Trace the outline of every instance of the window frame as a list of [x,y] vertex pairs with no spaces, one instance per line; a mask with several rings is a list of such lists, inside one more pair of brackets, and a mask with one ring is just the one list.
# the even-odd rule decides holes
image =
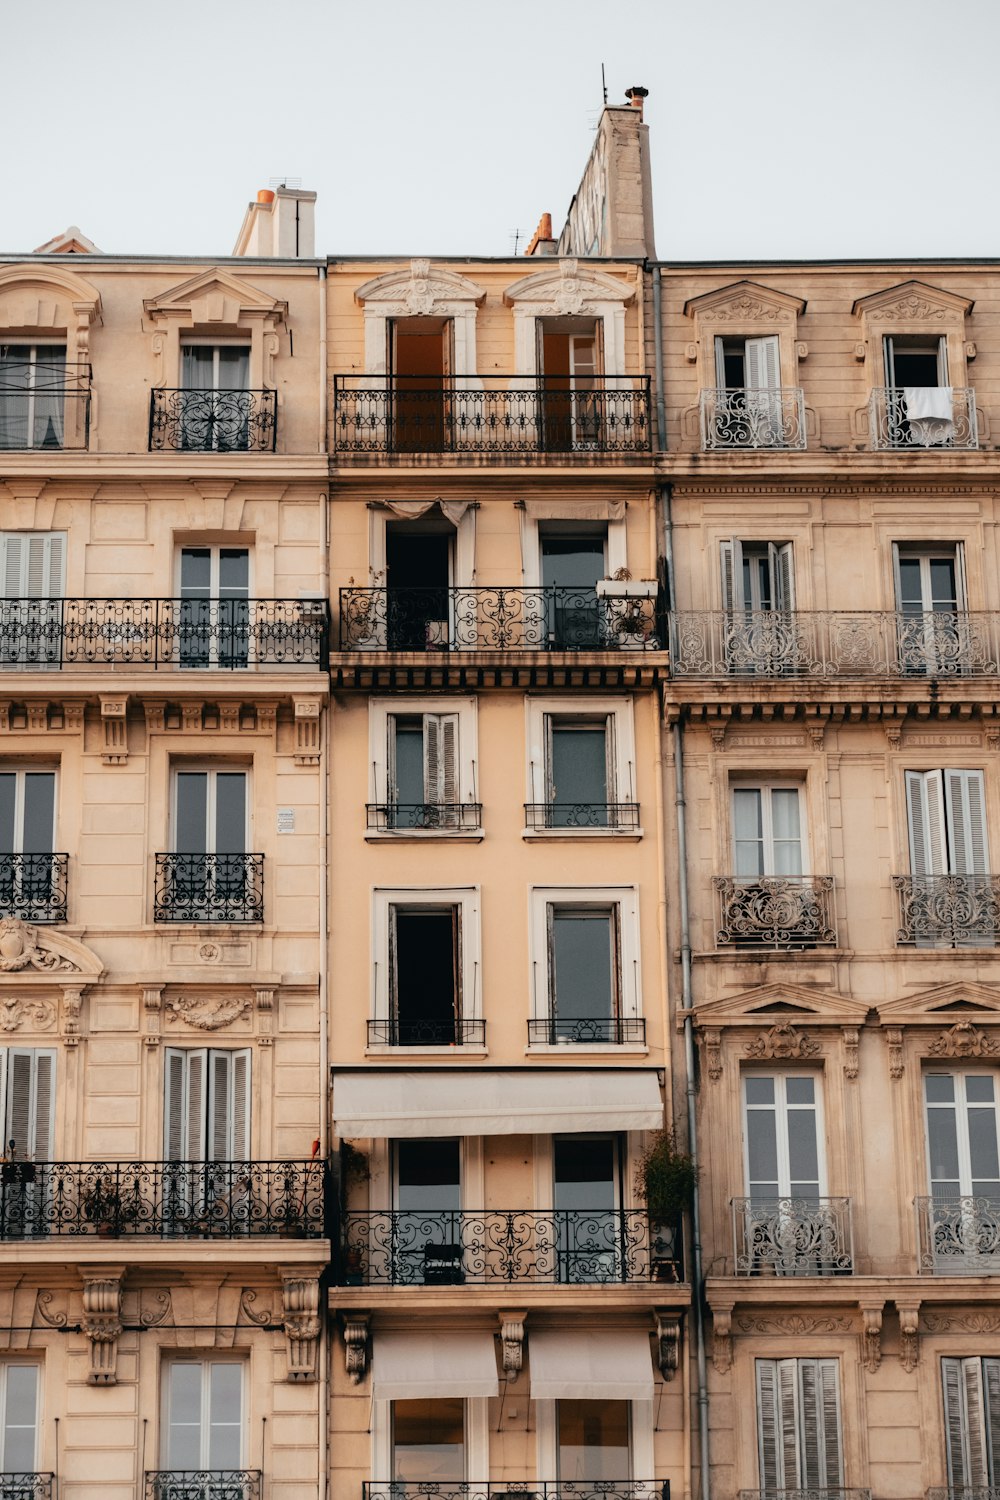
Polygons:
[[50,1095],[47,1120],[42,1122],[43,1130],[47,1132],[49,1148],[39,1159],[51,1158],[55,1153],[56,1137],[56,1104],[58,1084],[58,1049],[51,1047],[37,1047],[9,1044],[0,1047],[0,1126],[4,1133],[2,1150],[6,1151],[13,1127],[10,1117],[12,1094],[12,1059],[17,1056],[28,1056],[31,1060],[31,1075],[29,1110],[32,1120],[33,1138],[27,1149],[19,1146],[19,1152],[26,1159],[34,1159],[38,1153],[36,1144],[39,1125],[39,1113],[37,1105],[38,1077],[38,1063],[41,1058],[48,1059]]
[[[369,1015],[372,1020],[390,1023],[394,1013],[391,968],[391,929],[393,908],[414,909],[425,907],[432,911],[450,907],[457,910],[459,952],[460,1018],[464,1021],[483,1020],[481,973],[480,891],[478,886],[460,887],[376,887],[372,894],[372,972]],[[408,1046],[402,1049],[386,1044],[368,1043],[367,1053],[396,1055],[405,1050],[406,1055],[446,1054],[453,1055],[457,1049],[466,1054],[485,1054],[486,1048],[477,1044],[452,1043],[440,1046]]]
[[[171,853],[182,853],[177,848],[179,797],[179,778],[181,774],[205,774],[209,777],[206,801],[206,816],[205,839],[206,845],[215,843],[217,838],[215,785],[219,774],[241,774],[244,778],[245,812],[243,850],[231,852],[245,855],[253,852],[253,826],[252,765],[239,762],[209,762],[199,759],[188,762],[178,756],[170,761],[170,829],[169,844]],[[206,847],[205,854],[214,854],[219,851]]]
[[[622,1021],[643,1019],[641,948],[639,918],[639,887],[621,886],[532,887],[529,894],[529,1020],[548,1023],[552,1018],[551,969],[549,937],[551,908],[562,908],[569,912],[585,909],[616,909],[619,987],[617,1015]],[[526,1050],[529,1054],[574,1051],[591,1055],[605,1050],[617,1056],[623,1052],[645,1054],[649,1048],[644,1042],[532,1042],[530,1036]]]
[[[776,1087],[773,1111],[776,1123],[777,1164],[779,1177],[777,1197],[783,1199],[792,1198],[789,1161],[789,1115],[805,1112],[806,1106],[788,1105],[786,1083],[789,1077],[809,1077],[814,1083],[814,1102],[812,1107],[816,1136],[818,1190],[817,1195],[820,1199],[829,1196],[828,1157],[824,1103],[824,1074],[822,1069],[794,1068],[746,1068],[741,1071],[740,1088],[740,1109],[743,1192],[747,1198],[752,1198],[749,1155],[749,1115],[751,1111],[747,1098],[747,1079],[766,1077],[782,1083],[780,1104]],[[754,1106],[762,1114],[766,1106]]]
[[[202,1369],[201,1394],[201,1410],[199,1417],[200,1451],[206,1453],[210,1426],[205,1424],[204,1418],[209,1406],[208,1395],[209,1383],[205,1379],[204,1372],[213,1365],[232,1365],[240,1369],[240,1449],[241,1461],[237,1468],[244,1469],[248,1467],[250,1390],[248,1358],[202,1358],[180,1355],[164,1359],[161,1368],[161,1400],[160,1404],[161,1432],[160,1448],[161,1460],[166,1467],[169,1463],[169,1450],[171,1427],[171,1372],[177,1366],[192,1366]],[[207,1463],[198,1466],[207,1470]]]
[[[955,1121],[959,1176],[958,1197],[976,1197],[973,1181],[966,1081],[970,1077],[989,1077],[993,1085],[994,1138],[1000,1155],[1000,1072],[982,1067],[966,1068],[957,1063],[953,1066],[925,1066],[921,1073],[920,1081],[922,1124],[924,1135],[924,1178],[927,1193],[933,1201],[935,1194],[935,1182],[932,1175],[930,1116],[932,1110],[951,1110]],[[957,1083],[951,1104],[931,1102],[927,1096],[927,1077],[948,1075]],[[984,1103],[972,1100],[973,1106],[986,1107]]]
[[42,854],[52,854],[56,852],[59,803],[59,763],[51,764],[12,761],[8,762],[0,760],[0,775],[13,775],[15,779],[14,810],[14,829],[11,850],[0,849],[0,854],[24,854],[24,826],[25,776],[32,774],[52,775],[52,807],[50,849],[41,851],[26,851]]
[[[729,785],[728,805],[730,834],[729,843],[729,861],[733,878],[744,884],[753,884],[755,880],[778,879],[808,880],[812,874],[809,832],[809,809],[806,780],[792,777],[761,778],[751,777],[731,777]],[[770,793],[776,790],[794,790],[798,793],[800,869],[799,875],[779,875],[774,872],[773,824]],[[757,791],[768,794],[761,799],[761,846],[764,856],[765,872],[757,875],[738,875],[737,870],[737,854],[736,792]]]
[[[770,1490],[765,1471],[765,1439],[761,1395],[761,1371],[766,1365],[773,1368],[775,1390],[778,1395],[775,1414],[777,1420],[781,1391],[781,1370],[794,1366],[793,1414],[795,1429],[796,1475],[776,1474],[779,1489],[828,1489],[826,1481],[816,1482],[805,1473],[807,1440],[802,1421],[802,1375],[806,1366],[813,1366],[818,1374],[821,1367],[835,1367],[834,1385],[838,1444],[837,1460],[838,1480],[835,1489],[844,1485],[844,1421],[841,1362],[839,1356],[791,1357],[755,1357],[753,1376],[757,1457],[760,1486],[763,1491]],[[775,1457],[784,1460],[784,1425],[775,1434]],[[817,1432],[825,1438],[821,1404],[817,1402]]]
[[[41,1360],[34,1358],[20,1358],[15,1355],[5,1356],[0,1360],[0,1472],[40,1472],[40,1455],[43,1420],[42,1410],[45,1384],[43,1377],[44,1365]],[[27,1469],[14,1469],[8,1462],[6,1452],[8,1383],[8,1374],[11,1368],[32,1369],[35,1373],[34,1427],[33,1462]]]
[[[528,696],[526,701],[526,801],[529,805],[546,804],[550,778],[549,747],[552,721],[561,718],[578,724],[605,719],[611,743],[605,747],[608,767],[608,802],[612,804],[633,802],[639,805],[633,705],[631,697],[599,697],[574,699],[571,705],[564,697]],[[643,829],[640,825],[634,828],[619,828],[612,826],[575,828],[557,827],[539,829],[525,826],[521,837],[527,842],[566,841],[613,838],[634,843],[643,837]]]
[[[456,715],[458,720],[456,777],[459,803],[476,805],[478,801],[478,707],[475,697],[449,698],[423,696],[369,699],[369,753],[368,804],[388,807],[392,805],[392,757],[390,751],[390,735],[394,719],[432,715]],[[483,836],[481,821],[479,826],[470,828],[404,828],[366,829],[365,840],[371,843],[401,840],[479,842]]]

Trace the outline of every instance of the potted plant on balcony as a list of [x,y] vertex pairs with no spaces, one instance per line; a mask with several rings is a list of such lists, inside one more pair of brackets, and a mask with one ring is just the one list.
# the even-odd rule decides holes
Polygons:
[[596,593],[605,603],[606,629],[617,645],[624,648],[645,648],[653,631],[654,609],[650,602],[656,598],[658,587],[656,579],[634,580],[629,569],[620,567],[610,577],[596,581]]
[[653,1277],[658,1280],[676,1280],[679,1255],[678,1237],[680,1232],[682,1214],[691,1208],[697,1174],[692,1156],[678,1147],[674,1132],[665,1130],[656,1133],[637,1163],[635,1183],[636,1194],[645,1201],[650,1225],[651,1261]]
[[138,1195],[133,1186],[126,1187],[110,1173],[98,1173],[81,1195],[81,1206],[84,1217],[96,1225],[96,1231],[99,1237],[114,1237],[124,1232],[127,1226],[135,1223],[139,1213],[140,1205]]

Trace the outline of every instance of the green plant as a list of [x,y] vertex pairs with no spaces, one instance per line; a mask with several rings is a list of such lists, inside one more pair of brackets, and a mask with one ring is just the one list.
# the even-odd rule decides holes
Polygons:
[[342,1176],[345,1183],[360,1183],[369,1180],[370,1176],[369,1162],[366,1154],[354,1146],[348,1140],[343,1140],[340,1146]]
[[690,1208],[697,1178],[697,1171],[692,1156],[679,1148],[673,1131],[664,1130],[656,1133],[637,1164],[635,1184],[636,1193],[645,1201],[650,1218],[655,1221],[676,1219],[681,1212]]

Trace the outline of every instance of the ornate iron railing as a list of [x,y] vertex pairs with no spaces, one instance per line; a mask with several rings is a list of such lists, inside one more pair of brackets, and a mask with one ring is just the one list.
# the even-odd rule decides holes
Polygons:
[[702,448],[707,449],[776,449],[803,450],[807,447],[804,397],[801,388],[769,388],[763,389],[717,388],[701,390],[699,404]]
[[150,392],[149,451],[224,452],[275,452],[277,425],[276,396],[275,390],[196,390],[155,388]]
[[398,1018],[368,1019],[368,1045],[406,1046],[442,1046],[485,1045],[485,1021],[479,1018],[424,1019]]
[[543,1480],[525,1478],[517,1479],[470,1481],[423,1480],[419,1481],[398,1480],[379,1482],[363,1481],[363,1500],[494,1500],[498,1497],[506,1497],[510,1500],[669,1500],[669,1484],[653,1480]]
[[593,1044],[623,1045],[628,1044],[645,1044],[645,1018],[614,1016],[600,1018],[552,1016],[528,1019],[528,1045]]
[[872,1491],[867,1488],[856,1488],[821,1486],[810,1487],[780,1488],[757,1490],[740,1490],[738,1494],[739,1500],[872,1500]]
[[945,388],[951,395],[941,395],[942,409],[949,415],[940,417],[910,417],[905,388],[874,388],[869,399],[868,418],[871,447],[876,450],[904,448],[911,451],[943,448],[969,450],[978,448],[978,424],[974,390],[970,388]]
[[86,362],[48,361],[27,361],[0,359],[0,451],[40,450],[59,450],[66,446],[66,417],[72,411],[79,412],[79,419],[72,424],[71,438],[85,448],[88,442],[93,368]]
[[891,878],[899,900],[899,926],[896,936],[897,945],[995,947],[1000,939],[1000,874],[976,875],[896,875]]
[[752,946],[764,948],[807,947],[835,945],[837,940],[832,909],[833,878],[829,876],[736,877],[718,876],[712,880],[720,900],[719,926],[716,937],[717,945]]
[[0,1471],[0,1500],[52,1500],[54,1475],[50,1473],[26,1471]]
[[827,612],[738,610],[726,611],[683,611],[670,615],[671,674],[675,677],[721,678],[734,677],[861,677],[865,678],[984,677],[1000,675],[1000,612],[937,611],[931,612],[869,611]]
[[67,899],[68,853],[11,853],[0,853],[0,917],[16,917],[35,924],[63,922],[67,921]]
[[262,922],[264,915],[263,877],[265,856],[260,853],[157,853],[154,890],[154,922],[251,923]]
[[373,831],[407,831],[422,830],[445,831],[477,831],[481,828],[482,814],[481,803],[469,803],[366,804],[367,828]]
[[145,1500],[260,1500],[261,1486],[261,1472],[256,1470],[168,1470],[164,1471],[147,1471],[145,1475]]
[[[351,1285],[445,1285],[510,1283],[524,1281],[570,1284],[626,1283],[649,1280],[660,1273],[657,1240],[651,1241],[648,1215],[643,1210],[489,1210],[393,1211],[347,1212],[343,1217],[341,1275]],[[679,1257],[679,1236],[673,1236],[668,1253],[673,1264]]]
[[651,650],[661,649],[661,620],[658,601],[650,598],[597,597],[595,589],[542,585],[534,587],[348,588],[340,590],[340,649],[345,651],[552,650],[582,651]]
[[532,831],[545,831],[563,829],[607,829],[620,832],[635,832],[639,826],[639,806],[635,803],[548,803],[525,804],[526,826]]
[[325,1235],[325,1170],[323,1161],[141,1162],[120,1161],[54,1162],[14,1161],[0,1164],[0,1241],[63,1236],[198,1238],[265,1236],[321,1238]]
[[915,1198],[918,1247],[918,1272],[926,1273],[958,1275],[995,1274],[1000,1271],[1000,1196],[936,1196]]
[[746,1276],[770,1273],[787,1276],[823,1276],[852,1274],[854,1261],[851,1200],[847,1198],[775,1197],[733,1198],[732,1205],[736,1275]]
[[326,668],[331,616],[326,600],[266,599],[53,599],[19,598],[0,600],[0,666],[63,668],[78,666],[120,666],[197,669]]
[[929,1487],[925,1492],[925,1500],[1000,1500],[1000,1486],[974,1485],[955,1485],[957,1486]]
[[616,455],[650,451],[649,378],[642,376],[595,376],[571,390],[568,377],[513,375],[450,378],[446,384],[423,377],[336,375],[333,380],[333,449],[343,453],[434,453],[520,455],[551,453]]

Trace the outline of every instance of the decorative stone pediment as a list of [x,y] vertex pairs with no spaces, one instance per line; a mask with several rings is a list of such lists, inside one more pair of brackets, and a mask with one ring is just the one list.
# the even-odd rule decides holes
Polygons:
[[838,1028],[847,1025],[863,1025],[868,1012],[868,1004],[832,992],[794,984],[774,983],[753,988],[735,995],[720,997],[697,1006],[694,1019],[697,1026],[718,1028],[739,1027],[758,1027],[788,1022],[796,1026],[826,1026]]
[[181,319],[192,325],[239,327],[243,319],[264,320],[274,326],[287,315],[287,303],[277,299],[247,280],[215,267],[172,287],[155,298],[145,299],[143,304],[146,315],[156,323],[171,318]]
[[101,299],[99,291],[87,280],[62,266],[39,264],[20,264],[0,269],[0,330],[30,330],[40,333],[66,332],[68,343],[74,347],[66,351],[68,359],[87,359],[90,327],[101,322]]
[[15,978],[19,986],[34,981],[63,983],[83,978],[89,981],[96,979],[104,972],[104,965],[96,954],[77,939],[51,928],[31,925],[16,917],[0,919],[0,981]]
[[854,314],[870,322],[917,325],[921,329],[928,325],[936,326],[961,325],[973,309],[973,301],[945,290],[917,280],[910,280],[857,300],[853,306]]
[[782,325],[793,325],[807,308],[804,300],[751,281],[745,280],[704,294],[685,303],[684,311],[687,316],[699,321],[728,324],[739,330]]
[[1000,1025],[1000,985],[976,983],[950,982],[913,995],[892,1000],[878,1006],[878,1017],[884,1027],[932,1026],[947,1027],[966,1019],[978,1026]]
[[513,308],[520,304],[532,304],[533,316],[597,314],[606,303],[629,303],[635,296],[635,286],[590,268],[573,258],[561,258],[550,263],[549,267],[518,279],[504,291],[504,303]]
[[455,311],[453,304],[481,305],[486,296],[485,290],[472,280],[452,271],[438,267],[432,268],[429,259],[411,259],[408,269],[383,275],[364,283],[354,291],[357,304],[368,307],[378,303],[382,312],[389,316],[413,316],[448,315]]

